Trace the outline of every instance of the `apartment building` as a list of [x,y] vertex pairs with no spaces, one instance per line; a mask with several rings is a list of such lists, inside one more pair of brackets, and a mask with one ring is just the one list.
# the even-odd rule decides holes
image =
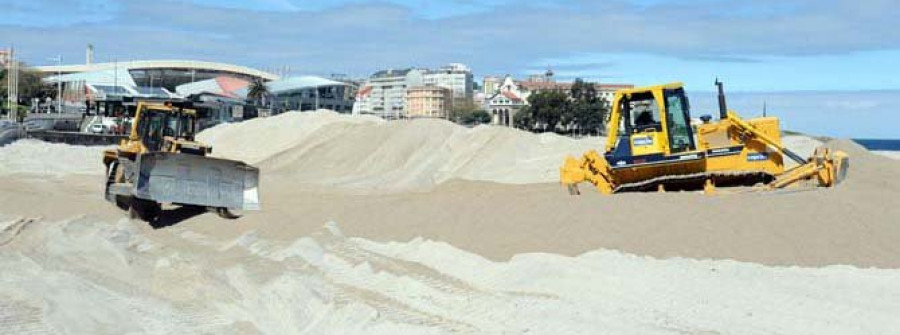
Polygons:
[[432,118],[448,118],[452,106],[453,98],[450,90],[443,87],[431,85],[412,87],[407,90],[407,116],[411,118],[423,117]]

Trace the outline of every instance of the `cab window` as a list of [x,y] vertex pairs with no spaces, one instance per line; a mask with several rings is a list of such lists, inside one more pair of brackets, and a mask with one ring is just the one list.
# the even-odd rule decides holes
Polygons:
[[144,141],[144,145],[148,147],[148,150],[155,151],[160,149],[162,142],[162,136],[163,126],[165,122],[165,114],[158,112],[148,110],[142,113],[139,129],[139,135]]
[[669,90],[665,93],[667,120],[667,127],[669,135],[670,148],[672,153],[678,153],[695,149],[693,138],[692,130],[690,125],[688,101],[682,89]]
[[660,109],[652,94],[650,92],[641,94],[634,94],[631,99],[623,102],[623,109],[628,111],[628,129],[630,133],[651,132],[657,132],[662,131],[660,113]]

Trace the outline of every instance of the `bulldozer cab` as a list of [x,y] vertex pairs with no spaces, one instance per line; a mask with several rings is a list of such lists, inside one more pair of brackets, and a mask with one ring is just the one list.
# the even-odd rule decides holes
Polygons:
[[132,130],[131,140],[140,141],[150,152],[163,151],[165,142],[177,140],[193,141],[194,137],[196,122],[196,114],[194,110],[160,104],[139,104]]
[[696,147],[693,131],[690,124],[689,104],[681,84],[672,84],[617,92],[609,125],[618,125],[611,130],[607,146],[607,157],[614,165],[623,166],[638,164],[645,164],[665,159],[669,156],[695,151]]

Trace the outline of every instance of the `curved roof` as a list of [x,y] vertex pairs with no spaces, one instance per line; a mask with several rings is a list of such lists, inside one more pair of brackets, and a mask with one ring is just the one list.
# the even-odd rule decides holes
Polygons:
[[[311,88],[333,86],[352,86],[346,83],[315,76],[299,76],[297,77],[290,77],[266,83],[266,87],[270,94],[284,94]],[[249,86],[234,90],[234,94],[246,97],[249,91]]]
[[315,76],[300,76],[296,77],[290,77],[268,83],[267,86],[270,92],[274,94],[282,93],[309,88],[329,86],[346,86],[349,84]]
[[232,98],[237,98],[239,97],[235,92],[247,87],[250,83],[244,80],[225,76],[216,77],[216,78],[180,85],[175,88],[177,93],[185,96],[194,94],[207,93],[225,96]]
[[42,80],[46,83],[56,83],[57,81],[68,82],[76,82],[83,81],[89,84],[101,85],[136,86],[136,84],[131,76],[126,69],[120,67],[117,69],[112,68],[93,71],[64,74],[61,76],[48,76]]
[[223,63],[201,61],[183,60],[144,60],[140,61],[129,61],[57,66],[40,66],[34,67],[39,71],[50,73],[74,73],[121,69],[170,69],[174,68],[181,69],[190,69],[219,71],[235,73],[262,78],[266,80],[276,80],[280,77],[274,74],[242,66]]

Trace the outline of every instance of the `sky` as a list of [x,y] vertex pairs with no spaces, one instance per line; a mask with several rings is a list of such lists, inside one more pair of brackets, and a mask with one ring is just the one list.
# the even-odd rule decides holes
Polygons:
[[[142,59],[188,59],[226,62],[264,69],[289,68],[292,74],[343,74],[363,78],[380,69],[439,66],[453,61],[468,64],[477,76],[509,74],[520,77],[553,69],[559,79],[570,80],[579,77],[593,82],[648,84],[683,81],[690,90],[711,91],[716,77],[725,80],[730,91],[752,93],[794,91],[817,92],[868,92],[900,89],[900,29],[896,29],[900,8],[896,0],[534,0],[432,0],[414,1],[392,0],[371,1],[351,0],[183,0],[179,1],[61,0],[0,0],[0,46],[15,45],[22,59],[33,65],[49,65],[51,56],[62,55],[66,63],[83,63],[86,44],[95,45],[95,61]],[[865,132],[869,125],[861,124],[856,132],[881,136],[899,134],[889,129]]]

